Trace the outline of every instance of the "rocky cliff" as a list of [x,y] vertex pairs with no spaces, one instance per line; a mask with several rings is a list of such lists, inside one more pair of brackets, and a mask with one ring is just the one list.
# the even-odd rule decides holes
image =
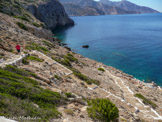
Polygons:
[[60,2],[57,0],[51,0],[46,2],[45,2],[37,4],[38,5],[31,5],[27,6],[27,10],[31,13],[39,20],[42,22],[44,22],[47,27],[47,28],[52,29],[54,29],[58,27],[69,26],[75,25],[74,24],[73,20],[69,18]]
[[20,19],[25,20],[28,22],[35,23],[39,20],[45,24],[47,29],[54,29],[58,27],[66,26],[70,26],[75,24],[74,23],[73,20],[69,18],[69,17],[66,13],[63,6],[61,4],[58,0],[37,0],[33,1],[17,0],[6,0],[8,1],[2,0],[0,3],[0,12],[7,14],[11,16],[16,17]]

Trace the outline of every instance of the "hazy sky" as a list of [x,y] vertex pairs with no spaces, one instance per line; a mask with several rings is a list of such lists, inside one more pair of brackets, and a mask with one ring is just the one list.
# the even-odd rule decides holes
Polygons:
[[[134,3],[138,5],[150,7],[161,12],[162,12],[162,0],[127,0]],[[113,1],[122,1],[120,0],[110,0]],[[98,1],[100,0],[95,0]]]

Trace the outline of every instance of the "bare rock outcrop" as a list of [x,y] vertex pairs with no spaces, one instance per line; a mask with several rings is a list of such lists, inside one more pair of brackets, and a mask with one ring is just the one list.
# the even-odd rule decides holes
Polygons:
[[46,24],[47,28],[52,29],[54,29],[58,27],[69,26],[75,25],[74,24],[73,20],[69,18],[64,9],[64,8],[59,1],[55,0],[50,0],[50,1],[43,3],[41,3],[37,5],[29,5],[27,8],[27,10],[31,13],[38,19]]

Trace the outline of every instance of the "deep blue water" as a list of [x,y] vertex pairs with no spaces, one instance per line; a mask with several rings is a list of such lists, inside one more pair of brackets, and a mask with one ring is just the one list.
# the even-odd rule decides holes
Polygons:
[[[61,32],[59,32],[59,38],[63,40],[63,42],[67,43],[69,47],[73,49],[74,51],[83,55],[84,56],[114,67],[118,68],[126,73],[130,74],[139,79],[142,80],[144,79],[146,82],[151,81],[155,81],[158,85],[162,86],[162,14],[139,14],[137,15],[119,15],[97,16],[73,17],[72,18],[76,24],[75,26]],[[91,47],[87,49],[82,48],[82,45],[88,45]]]

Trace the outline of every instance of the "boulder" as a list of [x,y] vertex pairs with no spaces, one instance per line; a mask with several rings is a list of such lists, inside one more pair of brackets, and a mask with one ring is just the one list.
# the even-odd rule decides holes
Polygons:
[[83,45],[82,48],[89,48],[89,45]]

